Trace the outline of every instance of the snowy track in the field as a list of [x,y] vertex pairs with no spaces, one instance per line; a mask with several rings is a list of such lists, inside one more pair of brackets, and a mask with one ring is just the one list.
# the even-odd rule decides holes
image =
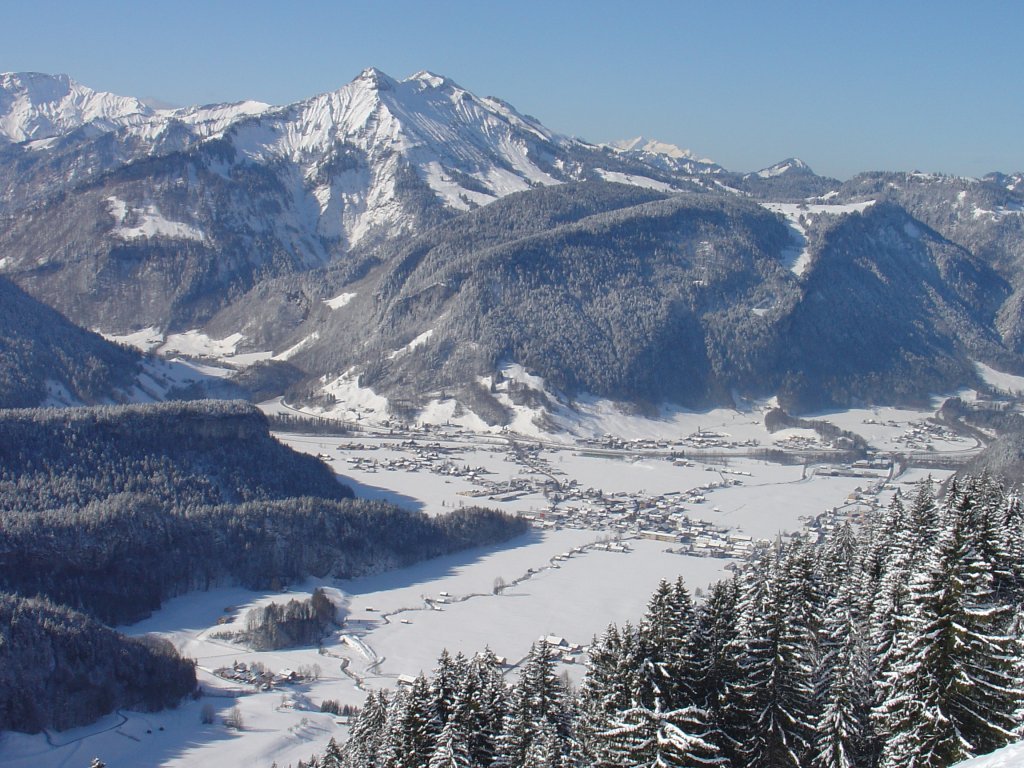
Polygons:
[[[501,598],[506,591],[546,571],[560,569],[559,562],[565,555],[554,555],[547,560],[547,564],[534,568],[528,568],[525,572],[491,592],[473,592],[461,595],[447,595],[439,599],[423,597],[424,606],[418,607],[404,607],[381,613],[379,617],[381,627],[392,625],[391,617],[424,612],[443,612],[445,607],[461,604],[480,598]],[[380,656],[366,639],[366,635],[372,635],[373,630],[368,630],[362,636],[346,632],[339,637],[340,642],[355,649],[369,662],[365,668],[364,673],[373,673],[376,677],[393,678],[398,674],[382,672],[380,668],[387,658]],[[356,674],[350,667],[350,659],[342,657],[341,671],[353,681],[359,690],[366,690],[366,677]],[[582,555],[602,543],[601,539],[574,547],[573,556]],[[507,665],[509,671],[517,668],[528,656]],[[403,623],[412,623],[411,620],[403,619]],[[334,656],[331,652],[325,655]]]

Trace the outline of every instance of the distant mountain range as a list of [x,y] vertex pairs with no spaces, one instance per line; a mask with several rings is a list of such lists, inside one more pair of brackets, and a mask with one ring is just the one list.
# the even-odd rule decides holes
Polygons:
[[695,406],[775,394],[796,411],[861,402],[911,402],[964,386],[980,386],[975,360],[1009,372],[1024,372],[1024,188],[1021,174],[969,179],[917,173],[864,173],[846,182],[819,176],[794,157],[754,173],[735,173],[691,152],[644,137],[602,146],[557,134],[495,97],[478,97],[445,78],[424,71],[400,81],[371,68],[340,89],[280,108],[252,102],[168,110],[86,88],[63,75],[0,74],[0,273],[82,326],[121,336],[145,329],[159,337],[193,330],[213,339],[232,339],[231,352],[289,367],[290,395],[326,404],[354,389],[371,390],[411,417],[426,407],[495,424],[511,423],[518,413],[542,421],[584,395],[648,406],[666,401]]

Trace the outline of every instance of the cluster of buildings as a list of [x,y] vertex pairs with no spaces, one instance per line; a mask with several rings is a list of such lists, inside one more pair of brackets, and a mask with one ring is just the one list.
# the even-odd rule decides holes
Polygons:
[[[399,443],[396,447],[402,451],[402,456],[390,458],[379,458],[356,455],[350,455],[345,459],[351,468],[367,472],[386,471],[399,471],[410,472],[427,471],[446,476],[466,478],[477,483],[485,475],[490,474],[483,466],[471,467],[467,464],[456,461],[452,455],[459,450],[439,443],[421,444],[412,439]],[[359,444],[345,446],[338,450],[347,454],[357,450],[377,450],[379,446],[364,446]]]
[[686,505],[706,503],[707,494],[717,488],[740,483],[738,479],[724,479],[687,490],[654,495],[618,493],[607,495],[596,489],[581,489],[574,481],[562,488],[549,509],[527,516],[538,527],[572,527],[608,531],[619,536],[632,536],[662,541],[675,546],[669,550],[683,554],[729,558],[746,556],[754,547],[754,542],[750,537],[730,531],[707,521],[690,517]]
[[933,442],[937,440],[952,442],[960,439],[958,435],[948,428],[932,421],[914,421],[908,423],[906,431],[895,439],[897,443],[903,445],[912,450],[933,450]]
[[[341,450],[349,454],[347,461],[354,469],[416,472],[421,471],[469,480],[475,487],[460,494],[484,502],[506,502],[532,495],[543,497],[544,509],[524,516],[539,528],[567,527],[606,531],[614,537],[641,537],[665,542],[671,552],[689,555],[744,559],[762,542],[690,515],[694,506],[704,504],[713,490],[743,483],[749,472],[726,467],[704,466],[715,478],[690,489],[653,495],[621,492],[611,494],[595,488],[585,488],[546,461],[542,446],[528,441],[509,441],[509,459],[520,468],[520,475],[500,478],[483,467],[472,467],[462,459],[463,447],[408,439],[394,445],[402,455],[379,459],[349,453],[363,446],[350,445]],[[582,442],[582,452],[631,451],[659,456],[678,465],[693,466],[693,461],[685,457],[682,450],[726,451],[758,445],[756,440],[738,442],[723,433],[701,430],[676,441],[649,439],[624,440],[610,435]],[[877,480],[865,490],[858,489],[845,503],[807,522],[812,530],[827,531],[849,520],[856,521],[877,504],[877,494],[886,479],[881,472],[891,472],[891,459],[870,457],[848,465],[816,468],[815,472]],[[914,424],[908,435],[927,433],[930,437],[945,436],[947,430],[933,423]],[[816,439],[793,436],[792,442],[807,440],[807,446],[820,444]]]
[[727,434],[699,429],[695,432],[676,440],[670,440],[646,438],[624,439],[607,434],[599,438],[580,440],[580,446],[606,450],[623,450],[680,452],[684,450],[733,450],[739,448],[759,447],[759,441],[755,439],[737,440]]
[[250,685],[262,691],[268,691],[279,685],[300,682],[308,678],[304,675],[290,669],[284,669],[277,673],[266,668],[262,663],[254,662],[250,664],[235,661],[231,666],[218,668],[213,671],[214,675],[223,679]]

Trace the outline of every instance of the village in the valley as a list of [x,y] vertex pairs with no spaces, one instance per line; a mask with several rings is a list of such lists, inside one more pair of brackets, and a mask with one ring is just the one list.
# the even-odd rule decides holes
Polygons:
[[[898,486],[897,478],[912,469],[914,456],[934,460],[936,442],[957,448],[965,441],[946,426],[927,419],[901,422],[865,418],[863,423],[896,430],[888,451],[862,450],[858,459],[840,442],[815,433],[812,429],[790,430],[765,446],[757,437],[735,437],[722,430],[699,429],[679,439],[625,439],[611,435],[578,441],[570,446],[517,436],[472,436],[450,426],[421,425],[412,427],[389,421],[386,434],[366,432],[324,448],[320,455],[342,476],[431,474],[449,481],[457,479],[467,486],[457,492],[460,504],[513,509],[541,529],[576,528],[606,533],[606,539],[595,546],[612,551],[626,551],[628,539],[650,539],[666,543],[666,551],[684,555],[744,559],[760,544],[770,543],[723,518],[716,501],[724,491],[750,483],[760,467],[776,463],[799,467],[800,479],[853,478],[858,483],[839,500],[801,517],[802,529],[811,535],[827,532],[847,521],[860,522],[868,511],[885,503]],[[657,491],[595,487],[573,477],[556,458],[566,451],[583,460],[656,463],[687,470],[688,485]],[[504,454],[505,472],[474,462],[482,451]]]

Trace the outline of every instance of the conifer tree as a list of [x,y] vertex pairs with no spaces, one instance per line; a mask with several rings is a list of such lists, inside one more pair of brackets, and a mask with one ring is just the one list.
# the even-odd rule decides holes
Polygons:
[[599,736],[611,727],[611,718],[615,713],[627,708],[630,704],[628,678],[624,673],[625,654],[619,629],[614,625],[610,625],[600,638],[595,637],[590,646],[587,672],[580,689],[577,731],[583,753],[586,757],[588,764],[599,767],[613,764],[607,751],[608,741]]
[[323,755],[319,758],[318,763],[319,768],[342,768],[344,761],[343,750],[336,742],[334,738],[331,738],[327,746]]
[[432,706],[436,720],[436,726],[439,730],[448,721],[451,710],[454,709],[457,692],[462,682],[462,677],[465,673],[466,661],[460,652],[454,661],[445,648],[439,657],[438,662],[430,681],[430,687],[432,702]]
[[349,739],[345,745],[344,752],[346,765],[350,768],[373,768],[379,764],[382,742],[388,732],[387,724],[389,700],[386,690],[369,693],[363,707],[352,726]]
[[469,735],[470,755],[472,762],[477,765],[490,765],[493,761],[507,706],[508,692],[497,658],[489,648],[469,661],[463,687],[460,691],[458,698],[461,709],[460,717]]
[[522,765],[533,740],[541,728],[549,728],[556,740],[559,755],[566,756],[576,751],[573,726],[573,713],[569,706],[564,689],[555,672],[555,659],[547,644],[542,641],[533,645],[525,663],[520,677],[513,689],[509,708],[498,744],[497,764],[510,767]]
[[653,653],[653,661],[662,679],[661,687],[664,705],[668,709],[695,705],[698,697],[698,672],[694,646],[695,611],[688,591],[680,578],[673,585],[663,580],[650,600],[647,613],[640,629],[641,636]]
[[428,764],[430,768],[468,768],[474,764],[470,754],[469,735],[463,724],[463,718],[459,717],[457,709],[450,713],[451,715],[436,739],[436,746]]
[[841,587],[828,605],[823,631],[821,664],[816,677],[815,708],[818,713],[814,727],[813,768],[856,768],[870,764],[872,744],[870,718],[871,704],[871,674],[869,656],[863,624],[856,615],[855,583],[851,580]]
[[744,648],[740,639],[738,614],[739,610],[740,580],[734,577],[726,581],[717,582],[710,587],[707,597],[699,610],[693,641],[693,645],[698,673],[698,703],[708,714],[708,725],[712,729],[710,738],[718,745],[721,752],[734,764],[739,764],[739,747],[744,737],[737,693],[741,679]]
[[755,574],[751,593],[745,596],[744,658],[742,663],[743,679],[738,690],[746,731],[741,754],[748,768],[801,768],[810,746],[811,703],[813,691],[812,679],[811,650],[807,645],[807,627],[791,620],[790,611],[796,618],[808,614],[799,600],[812,589],[808,585],[791,583],[786,577],[795,569],[785,568],[784,551],[770,556]]
[[526,686],[520,681],[512,690],[507,711],[504,718],[501,732],[498,737],[494,764],[502,768],[516,768],[524,764],[533,739],[535,724],[533,720],[530,705],[530,694]]
[[969,505],[958,504],[945,516],[951,527],[940,534],[922,572],[915,577],[911,589],[913,611],[907,630],[898,638],[896,660],[883,682],[883,698],[873,713],[884,741],[879,765],[890,768],[911,764],[928,768],[937,768],[996,749],[1012,739],[1015,725],[1012,713],[1021,696],[1017,667],[1020,651],[1010,629],[1012,618],[1009,606],[998,602],[991,569],[975,550],[968,528],[972,517]]
[[396,699],[394,717],[390,718],[384,764],[392,768],[421,768],[428,763],[434,751],[436,738],[440,731],[437,725],[429,684],[423,675],[419,675],[405,695]]
[[997,581],[997,592],[1002,600],[1019,605],[1024,605],[1024,505],[1016,492],[1005,495],[1000,506],[998,525],[1003,534],[1002,551],[1006,559],[1005,567],[1006,581],[1001,584]]
[[565,764],[558,737],[553,727],[545,722],[540,724],[537,732],[533,737],[525,753],[522,768],[562,768]]

